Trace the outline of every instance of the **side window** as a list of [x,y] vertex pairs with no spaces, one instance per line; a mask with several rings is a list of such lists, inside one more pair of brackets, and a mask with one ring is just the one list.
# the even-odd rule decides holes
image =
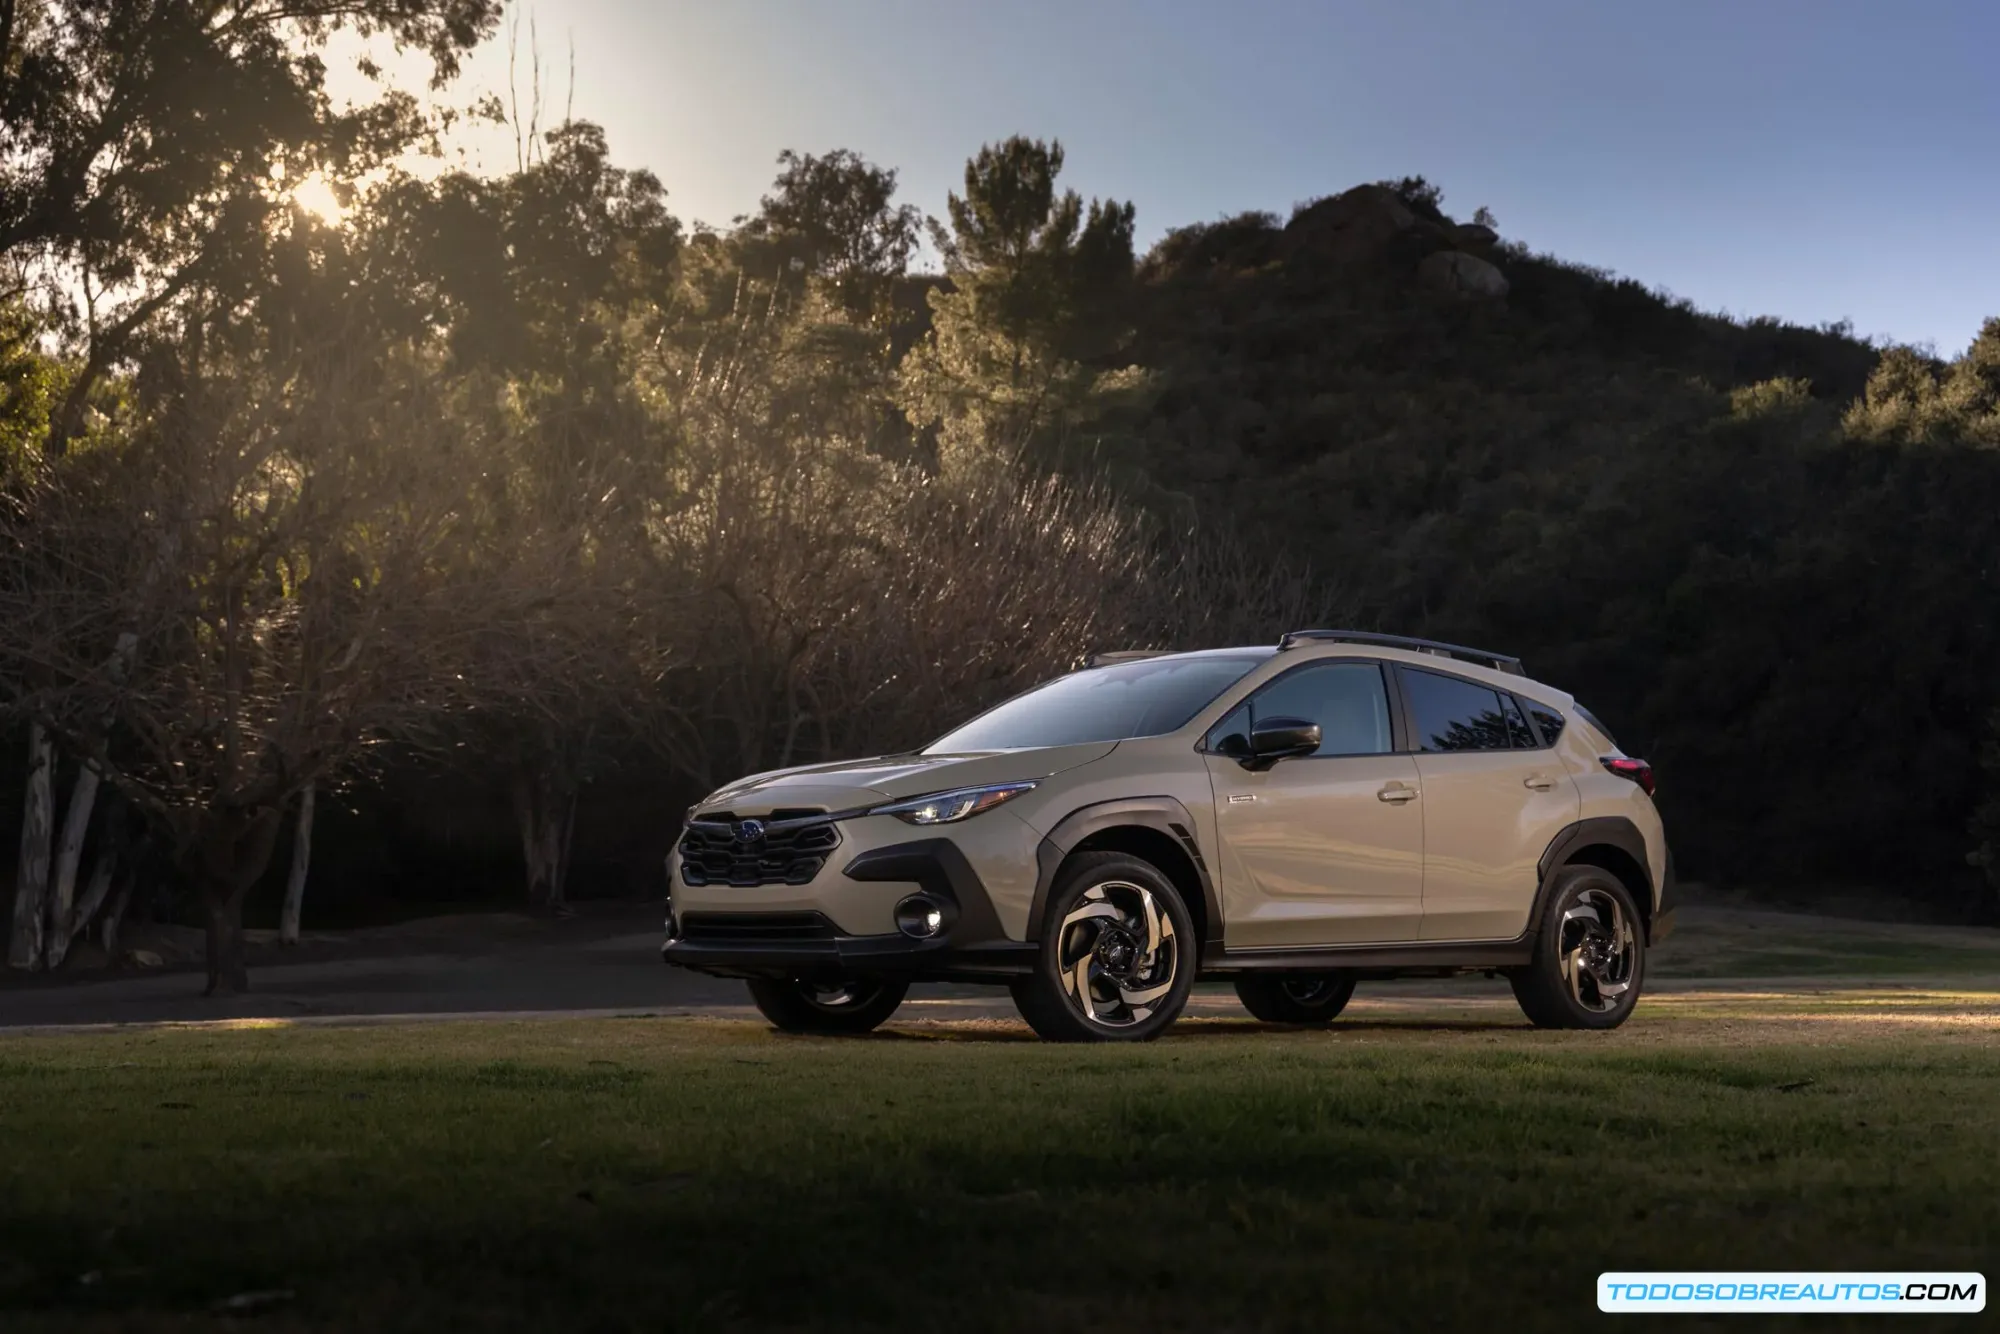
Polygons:
[[1208,734],[1207,749],[1222,754],[1248,754],[1250,730],[1263,718],[1297,717],[1319,724],[1322,738],[1318,756],[1387,754],[1392,747],[1387,695],[1380,667],[1372,663],[1336,662],[1305,667],[1270,683],[1231,713]]
[[1541,734],[1543,745],[1554,747],[1564,727],[1565,721],[1562,715],[1546,706],[1529,701],[1527,706]]
[[1403,678],[1410,705],[1418,748],[1427,752],[1510,750],[1509,730],[1498,690],[1413,668],[1404,668]]
[[1538,743],[1523,714],[1518,700],[1510,695],[1502,695],[1501,699],[1511,746],[1516,749],[1535,749]]

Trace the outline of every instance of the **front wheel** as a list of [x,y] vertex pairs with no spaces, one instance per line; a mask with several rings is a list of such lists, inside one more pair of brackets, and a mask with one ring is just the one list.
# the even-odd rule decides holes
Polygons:
[[803,979],[759,979],[747,982],[753,1001],[766,1018],[781,1031],[806,1034],[862,1034],[873,1030],[890,1017],[900,1005],[908,989],[908,983],[877,981],[816,982]]
[[1149,862],[1124,853],[1094,852],[1073,857],[1052,885],[1034,972],[1011,985],[1017,1008],[1039,1036],[1051,1041],[1145,1041],[1157,1036],[1179,1016],[1187,1001],[1198,962],[1198,945],[1190,914],[1171,881]]
[[1249,976],[1238,979],[1235,988],[1240,1001],[1253,1017],[1268,1023],[1303,1025],[1328,1025],[1341,1013],[1355,990],[1355,982],[1351,976],[1339,973],[1322,973],[1281,978]]
[[1630,1016],[1641,991],[1645,961],[1644,932],[1636,905],[1628,889],[1606,871],[1588,865],[1561,870],[1553,887],[1537,937],[1532,963],[1509,974],[1520,1007],[1533,1024],[1542,1028],[1603,1030],[1619,1026]]

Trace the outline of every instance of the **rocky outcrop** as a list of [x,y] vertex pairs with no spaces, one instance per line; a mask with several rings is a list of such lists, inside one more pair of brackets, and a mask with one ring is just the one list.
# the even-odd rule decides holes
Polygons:
[[1426,288],[1447,296],[1469,300],[1499,299],[1507,294],[1510,286],[1503,274],[1491,263],[1462,251],[1446,250],[1429,254],[1418,267],[1417,278]]
[[1287,239],[1296,247],[1341,264],[1365,263],[1383,257],[1398,240],[1413,232],[1435,230],[1435,225],[1418,218],[1395,191],[1383,185],[1362,185],[1311,205],[1296,214],[1286,228]]

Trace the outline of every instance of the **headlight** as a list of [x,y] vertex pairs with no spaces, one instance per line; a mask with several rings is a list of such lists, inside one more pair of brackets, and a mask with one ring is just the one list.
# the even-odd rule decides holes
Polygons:
[[873,808],[867,813],[893,815],[907,823],[926,826],[960,821],[999,805],[1034,788],[1035,782],[1019,782],[945,791]]

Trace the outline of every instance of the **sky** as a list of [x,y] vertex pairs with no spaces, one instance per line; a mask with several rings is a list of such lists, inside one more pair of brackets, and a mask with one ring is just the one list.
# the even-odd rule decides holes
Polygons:
[[[531,14],[545,65],[548,110],[602,123],[620,164],[653,168],[682,219],[722,225],[758,206],[783,148],[816,153],[847,147],[899,172],[903,199],[938,215],[978,146],[1018,133],[1061,140],[1068,154],[1063,182],[1083,194],[1134,201],[1142,248],[1172,227],[1264,208],[1286,216],[1294,204],[1373,180],[1421,174],[1439,186],[1454,217],[1490,207],[1505,238],[1662,287],[1707,309],[1811,324],[1850,319],[1856,332],[1958,353],[2000,302],[2000,0],[1266,0],[519,0],[522,86]],[[504,87],[508,65],[503,41],[470,64],[472,86]]]

